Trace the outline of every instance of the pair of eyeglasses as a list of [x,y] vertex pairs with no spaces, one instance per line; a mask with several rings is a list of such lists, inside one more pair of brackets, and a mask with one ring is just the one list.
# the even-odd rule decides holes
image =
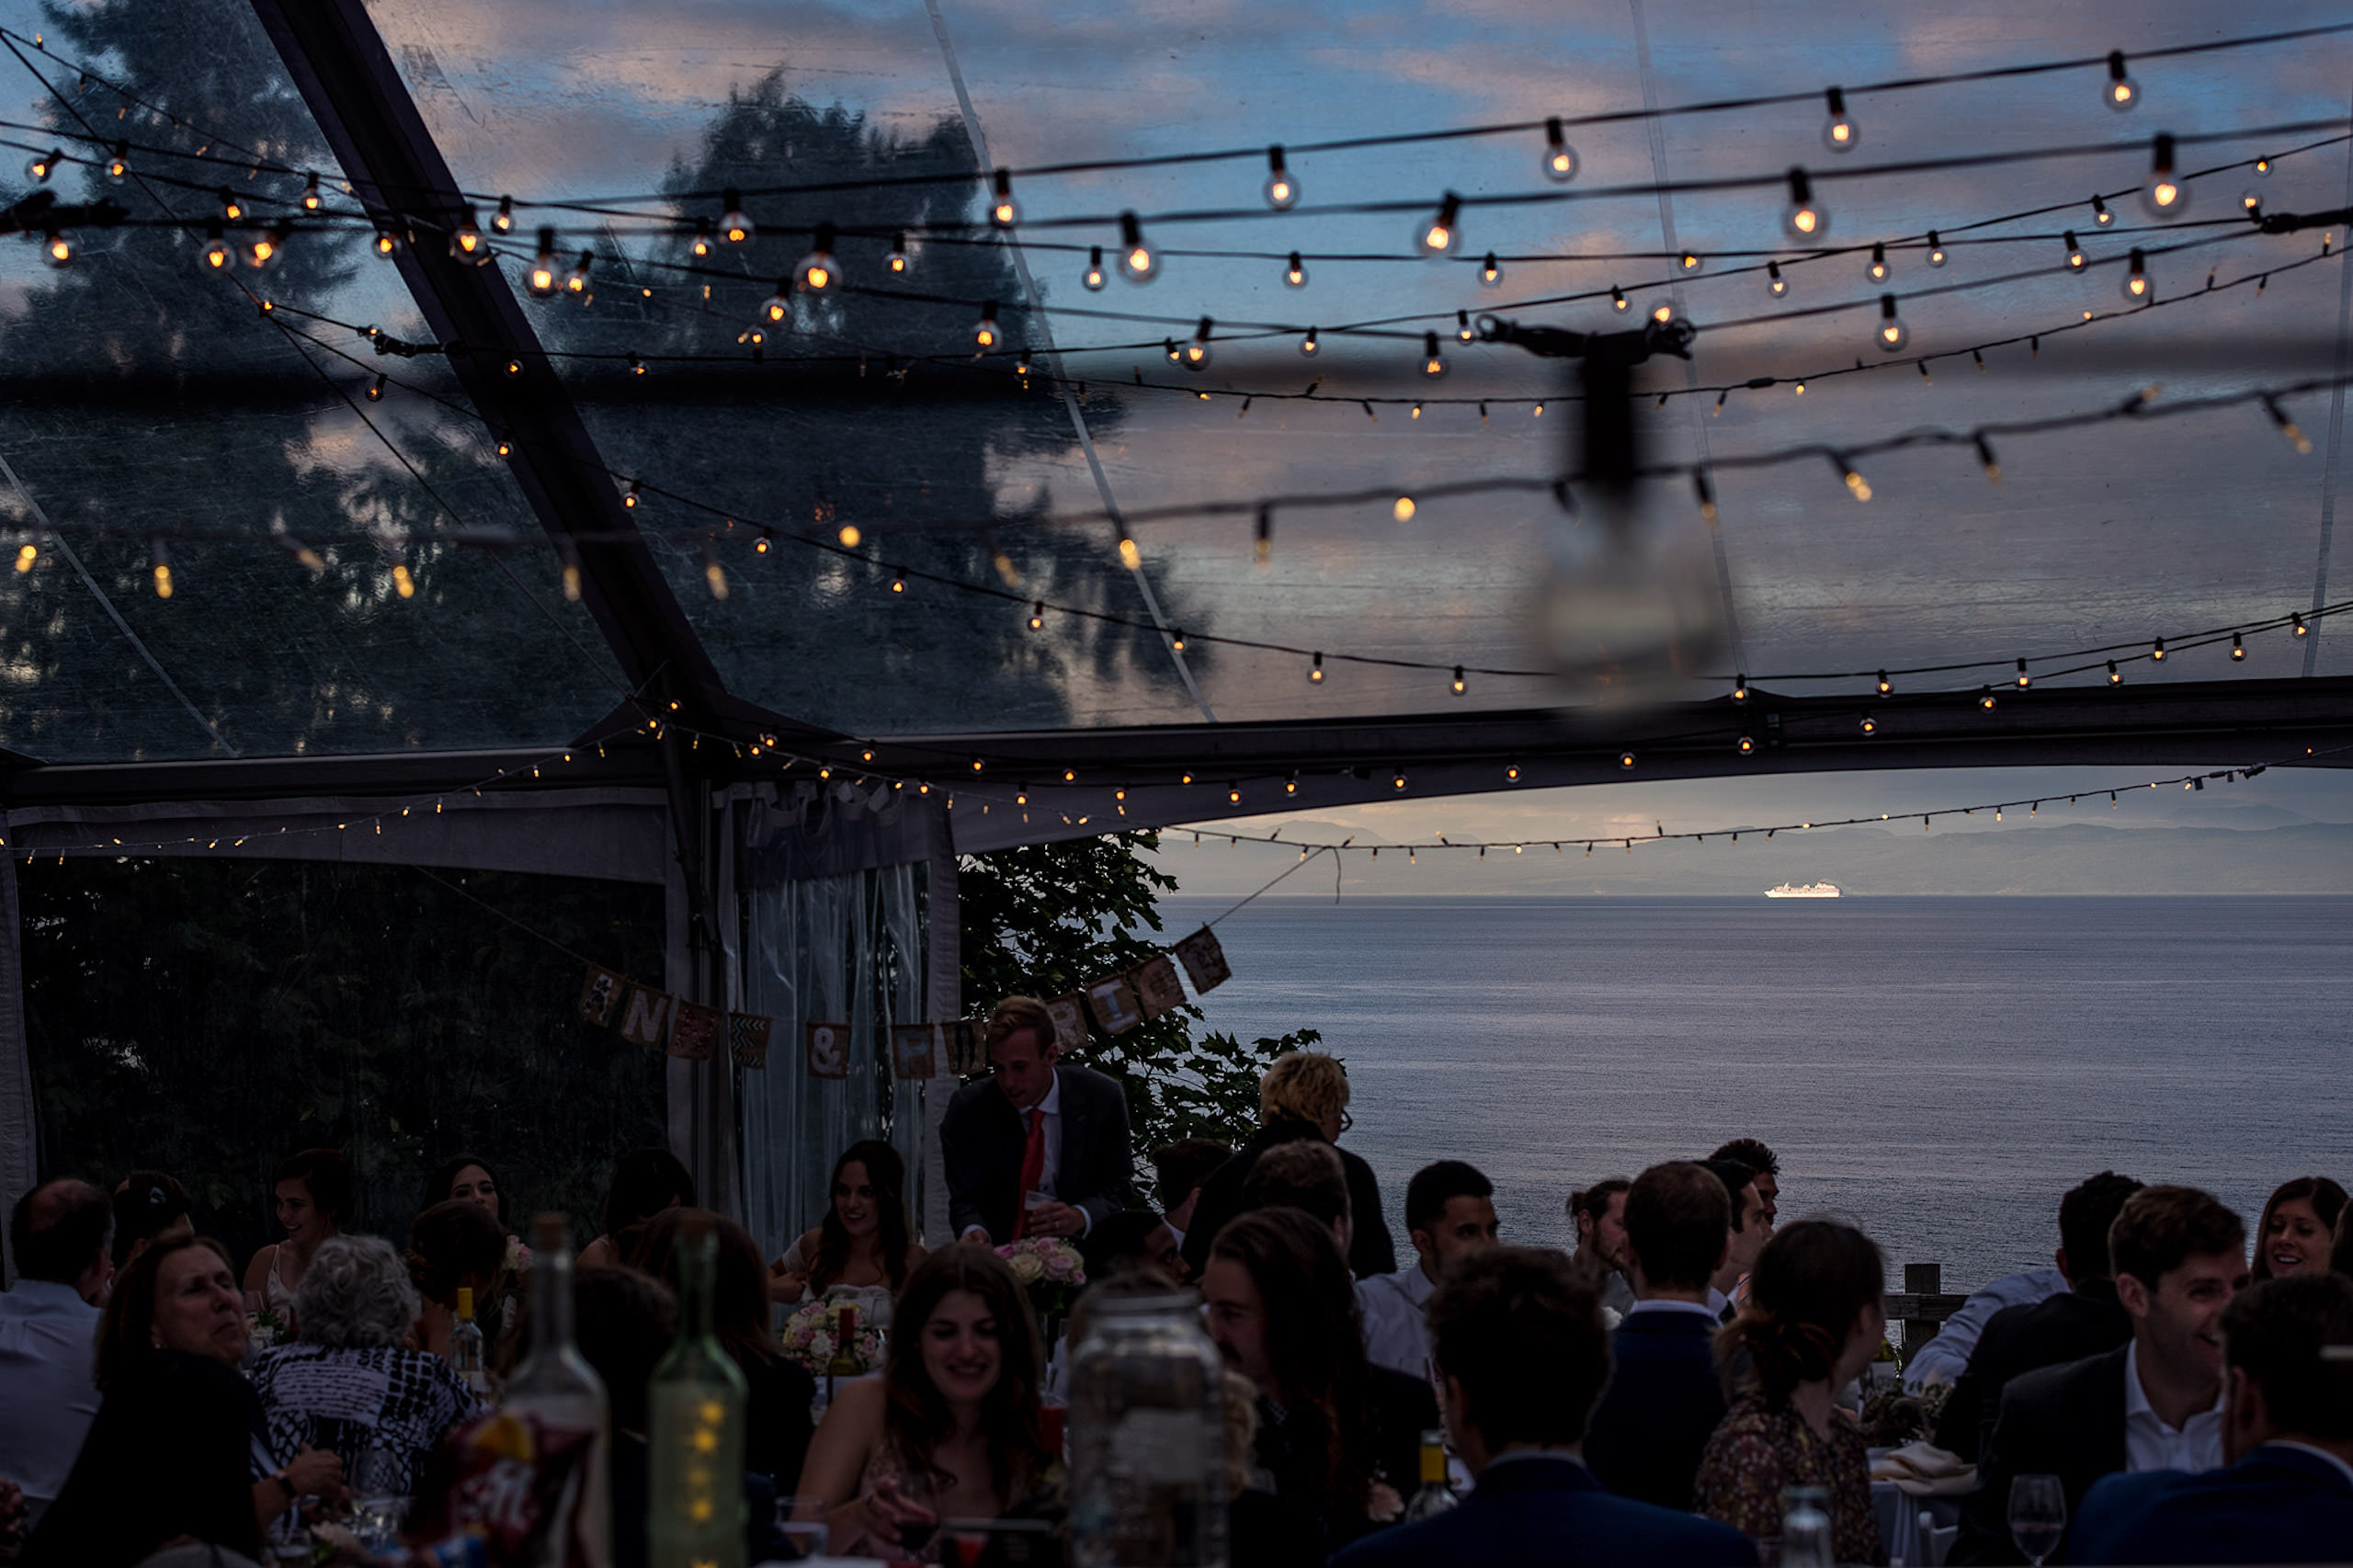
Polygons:
[[1344,1133],[1353,1127],[1353,1118],[1349,1111],[1344,1108],[1340,1113],[1340,1130]]

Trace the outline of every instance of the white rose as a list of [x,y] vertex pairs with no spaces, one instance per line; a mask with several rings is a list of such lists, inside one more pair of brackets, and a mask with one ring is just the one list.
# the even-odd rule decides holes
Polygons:
[[835,1342],[832,1333],[821,1329],[813,1335],[808,1343],[808,1349],[813,1358],[821,1359],[830,1359],[833,1354]]
[[1044,1277],[1045,1270],[1042,1261],[1033,1253],[1025,1252],[1016,1255],[1010,1261],[1010,1268],[1017,1281],[1025,1286],[1038,1282]]

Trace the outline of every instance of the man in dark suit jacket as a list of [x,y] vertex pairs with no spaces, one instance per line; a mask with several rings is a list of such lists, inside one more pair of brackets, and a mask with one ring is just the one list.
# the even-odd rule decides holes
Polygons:
[[1722,1183],[1700,1164],[1674,1161],[1647,1169],[1632,1183],[1625,1203],[1626,1247],[1637,1300],[1613,1335],[1615,1371],[1591,1419],[1583,1451],[1594,1475],[1615,1494],[1680,1510],[1690,1510],[1696,1473],[1706,1444],[1728,1408],[1711,1347],[1717,1324],[1706,1303],[1710,1282],[1730,1249],[1730,1205]]
[[[940,1137],[953,1227],[960,1238],[1001,1244],[1021,1236],[1080,1237],[1097,1221],[1132,1206],[1130,1129],[1124,1095],[1114,1080],[1085,1067],[1059,1063],[1054,1026],[1042,1003],[1017,996],[998,1004],[986,1025],[992,1079],[960,1088],[942,1119]],[[1050,1196],[1037,1207],[1024,1206],[1029,1190]]]
[[1581,1568],[1637,1562],[1674,1568],[1746,1568],[1757,1560],[1753,1542],[1723,1524],[1613,1495],[1602,1488],[1579,1458],[1587,1415],[1609,1373],[1609,1354],[1596,1295],[1563,1256],[1549,1250],[1497,1246],[1480,1249],[1456,1261],[1427,1304],[1434,1355],[1446,1387],[1449,1427],[1456,1451],[1477,1480],[1473,1492],[1453,1510],[1366,1536],[1333,1557],[1333,1568]]
[[2122,1206],[2143,1183],[2104,1171],[2063,1195],[2059,1214],[2062,1244],[2054,1258],[2071,1289],[2043,1301],[2005,1309],[1988,1320],[1939,1419],[1934,1441],[1964,1460],[1975,1462],[1990,1432],[2007,1382],[2027,1371],[2095,1356],[2122,1346],[2132,1337],[2131,1321],[2119,1301],[2109,1253],[2108,1233]]
[[2231,1468],[2193,1475],[2172,1470],[2109,1477],[2095,1484],[2086,1497],[2068,1560],[2086,1563],[2234,1563],[2353,1562],[2353,1362],[2323,1360],[2324,1346],[2353,1346],[2353,1281],[2333,1273],[2267,1279],[2237,1296],[2222,1316],[2226,1358],[2224,1444]]

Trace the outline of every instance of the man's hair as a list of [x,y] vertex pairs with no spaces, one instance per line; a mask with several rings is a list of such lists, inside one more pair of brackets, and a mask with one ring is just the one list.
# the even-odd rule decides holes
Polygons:
[[1051,1015],[1041,1001],[1032,997],[1017,995],[1006,998],[990,1010],[985,1025],[984,1046],[991,1049],[1014,1034],[1025,1030],[1034,1031],[1039,1055],[1042,1055],[1059,1044]]
[[1760,1140],[1749,1137],[1737,1137],[1726,1142],[1708,1157],[1711,1160],[1726,1160],[1736,1161],[1750,1167],[1755,1174],[1779,1176],[1779,1169],[1777,1154]]
[[1698,1163],[1717,1177],[1724,1187],[1730,1200],[1729,1229],[1735,1233],[1743,1230],[1743,1204],[1739,1196],[1744,1188],[1753,1186],[1757,1170],[1744,1161],[1731,1158],[1712,1157]]
[[1599,1313],[1597,1297],[1565,1256],[1552,1249],[1500,1246],[1480,1249],[1456,1263],[1427,1302],[1427,1320],[1437,1363],[1462,1387],[1463,1418],[1477,1430],[1490,1453],[1514,1443],[1562,1445],[1578,1442],[1610,1373],[1609,1341]]
[[2241,1217],[2209,1194],[2188,1187],[2162,1185],[2144,1187],[2127,1199],[2109,1231],[2109,1256],[2115,1277],[2131,1276],[2154,1291],[2162,1276],[2180,1267],[2189,1257],[2220,1254],[2244,1257],[2245,1238]]
[[9,1238],[18,1273],[24,1278],[71,1285],[105,1254],[113,1216],[110,1199],[92,1185],[72,1178],[62,1178],[34,1187],[18,1199],[11,1214]]
[[1076,1242],[1088,1280],[1102,1281],[1121,1267],[1142,1264],[1147,1241],[1165,1224],[1158,1213],[1146,1210],[1129,1210],[1114,1213],[1093,1224],[1087,1233]]
[[302,1181],[313,1204],[341,1226],[347,1225],[355,1216],[356,1186],[353,1169],[342,1154],[333,1148],[316,1147],[291,1155],[277,1168],[273,1182]]
[[1244,1180],[1241,1211],[1247,1212],[1278,1207],[1300,1210],[1327,1225],[1351,1217],[1345,1168],[1335,1148],[1315,1139],[1297,1139],[1271,1147],[1259,1155]]
[[1203,1138],[1187,1138],[1165,1144],[1154,1151],[1150,1156],[1157,1176],[1157,1194],[1163,1211],[1177,1208],[1233,1155],[1231,1146],[1222,1141]]
[[1608,1177],[1589,1187],[1572,1191],[1566,1201],[1566,1213],[1572,1221],[1581,1216],[1597,1223],[1607,1213],[1612,1197],[1631,1190],[1631,1181],[1621,1177]]
[[1347,1106],[1351,1095],[1345,1071],[1338,1059],[1320,1052],[1292,1051],[1276,1060],[1261,1079],[1261,1119],[1264,1124],[1288,1118],[1319,1123],[1326,1115],[1336,1115]]
[[1431,1231],[1442,1219],[1449,1201],[1457,1198],[1492,1199],[1494,1189],[1491,1181],[1471,1165],[1456,1160],[1441,1160],[1421,1169],[1410,1178],[1406,1190],[1404,1214],[1408,1233]]
[[117,1268],[124,1266],[133,1246],[156,1235],[192,1213],[192,1200],[184,1185],[165,1172],[142,1169],[131,1172],[111,1198],[114,1218],[112,1261]]
[[2321,1354],[2324,1346],[2353,1346],[2353,1280],[2334,1273],[2279,1277],[2256,1282],[2235,1295],[2220,1316],[2226,1365],[2241,1368],[2261,1391],[2272,1426],[2281,1437],[2333,1442],[2353,1441],[2353,1362],[2325,1360]]
[[2059,1232],[2073,1281],[2106,1278],[2110,1276],[2109,1231],[2128,1199],[2144,1187],[2140,1181],[2105,1170],[2066,1192],[2059,1207]]
[[1733,1214],[1724,1184],[1706,1164],[1678,1160],[1649,1167],[1631,1184],[1622,1218],[1636,1266],[1647,1286],[1690,1291],[1704,1290],[1722,1256]]

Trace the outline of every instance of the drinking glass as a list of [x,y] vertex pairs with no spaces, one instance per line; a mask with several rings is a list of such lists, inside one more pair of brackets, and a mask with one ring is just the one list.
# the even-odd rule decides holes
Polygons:
[[779,1499],[779,1529],[785,1540],[780,1560],[792,1562],[824,1557],[828,1544],[828,1529],[824,1521],[827,1510],[825,1498],[819,1496],[790,1496]]
[[299,1503],[270,1522],[265,1544],[267,1560],[276,1568],[307,1568],[313,1553],[310,1525],[303,1519]]
[[353,1456],[347,1478],[353,1500],[355,1534],[368,1547],[394,1545],[408,1506],[406,1457],[396,1446],[371,1443],[359,1449]]
[[2054,1474],[2025,1473],[2013,1478],[2008,1505],[2008,1520],[2015,1543],[2034,1567],[2039,1568],[2057,1550],[2067,1525],[2067,1509],[2062,1479]]
[[926,1466],[911,1465],[886,1477],[902,1503],[928,1511],[932,1516],[932,1521],[900,1525],[901,1554],[904,1559],[918,1562],[937,1562],[936,1553],[929,1550],[936,1547],[938,1504],[937,1485],[932,1473]]

